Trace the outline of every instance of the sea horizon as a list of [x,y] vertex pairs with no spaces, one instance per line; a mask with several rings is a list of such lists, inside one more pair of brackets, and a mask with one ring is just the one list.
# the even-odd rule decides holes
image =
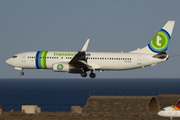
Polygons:
[[25,78],[13,78],[8,79],[8,78],[4,79],[0,78],[0,103],[5,111],[11,111],[12,109],[15,111],[21,111],[21,105],[38,105],[42,111],[63,111],[63,112],[71,110],[71,106],[78,106],[83,107],[86,103],[87,99],[91,96],[98,96],[96,95],[103,96],[156,96],[160,94],[180,94],[180,88],[179,86],[180,82],[180,78],[110,78],[97,78],[93,79],[87,78],[89,79],[75,78],[71,79],[71,78]]

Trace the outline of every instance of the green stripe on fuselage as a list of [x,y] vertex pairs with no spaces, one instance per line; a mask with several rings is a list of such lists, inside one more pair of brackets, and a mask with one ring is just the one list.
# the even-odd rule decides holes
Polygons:
[[48,51],[43,51],[41,55],[41,65],[42,69],[47,69],[46,60],[46,58]]

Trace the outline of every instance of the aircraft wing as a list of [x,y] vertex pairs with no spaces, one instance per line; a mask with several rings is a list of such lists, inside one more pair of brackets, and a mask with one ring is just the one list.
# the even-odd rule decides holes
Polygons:
[[86,43],[84,45],[81,50],[77,53],[69,63],[70,64],[74,64],[78,65],[82,67],[90,70],[91,68],[88,64],[86,58],[86,52],[89,42],[90,39],[87,39]]

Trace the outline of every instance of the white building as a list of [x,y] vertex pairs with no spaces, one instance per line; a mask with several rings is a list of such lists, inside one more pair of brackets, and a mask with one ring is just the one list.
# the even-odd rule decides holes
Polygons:
[[41,108],[36,105],[22,105],[22,112],[29,114],[36,114],[41,112]]

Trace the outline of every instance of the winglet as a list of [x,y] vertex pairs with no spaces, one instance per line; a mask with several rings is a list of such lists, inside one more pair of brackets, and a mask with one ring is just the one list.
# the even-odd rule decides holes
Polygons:
[[89,42],[90,38],[89,40],[88,38],[86,42],[80,51],[81,52],[86,52]]
[[[80,61],[78,60],[83,60],[83,61],[87,62],[86,58],[85,58],[86,56],[86,52],[88,45],[90,39],[87,39],[86,43],[84,45],[81,50],[77,53],[69,63],[70,64],[78,64]],[[81,63],[82,63],[83,62],[81,62]]]

